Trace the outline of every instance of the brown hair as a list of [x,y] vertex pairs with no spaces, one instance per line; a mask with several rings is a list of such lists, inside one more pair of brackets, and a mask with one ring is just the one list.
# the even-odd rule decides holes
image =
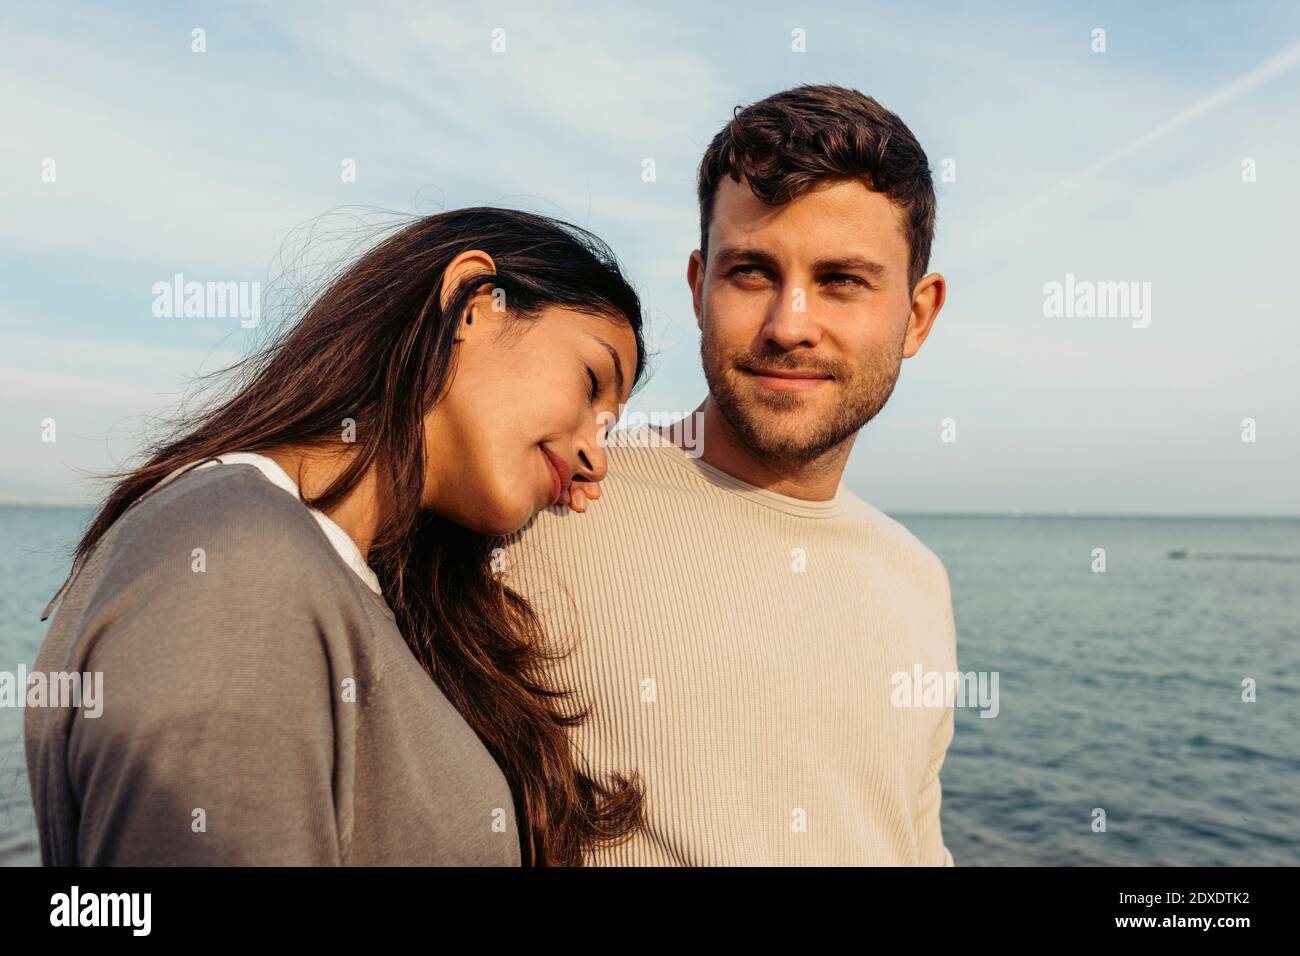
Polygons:
[[713,138],[701,161],[698,177],[701,235],[700,249],[707,261],[708,237],[715,194],[724,175],[739,183],[742,175],[756,196],[770,206],[789,202],[825,180],[856,178],[873,191],[883,193],[905,213],[905,233],[910,248],[909,287],[913,287],[927,269],[935,224],[936,200],[927,157],[905,122],[872,98],[854,90],[832,85],[802,85],[768,97],[745,108],[737,106],[732,120]]
[[[423,418],[445,392],[454,367],[454,337],[469,300],[482,286],[501,288],[520,329],[549,305],[565,306],[632,326],[637,350],[636,384],[642,379],[645,361],[639,298],[600,239],[577,227],[523,212],[481,207],[418,218],[381,242],[335,279],[289,331],[265,350],[225,371],[242,370],[235,396],[181,423],[173,435],[149,447],[144,465],[121,475],[76,549],[79,562],[129,506],[172,471],[226,452],[256,452],[282,447],[337,448],[343,420],[356,421],[357,453],[333,485],[307,504],[324,510],[345,497],[374,465],[384,491],[387,516],[367,556],[411,651],[472,727],[501,767],[513,793],[524,865],[582,865],[584,847],[626,841],[641,823],[644,796],[637,779],[614,773],[605,784],[577,768],[566,731],[588,715],[563,713],[558,703],[569,694],[545,685],[543,630],[530,604],[492,572],[492,551],[503,539],[478,534],[420,508],[426,460]],[[457,253],[480,248],[493,257],[497,272],[473,277],[457,287],[445,312],[439,300],[444,270]],[[452,454],[454,449],[427,449],[430,454]]]

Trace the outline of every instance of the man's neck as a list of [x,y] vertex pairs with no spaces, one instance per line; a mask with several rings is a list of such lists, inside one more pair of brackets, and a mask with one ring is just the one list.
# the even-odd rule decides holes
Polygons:
[[[760,456],[739,438],[709,395],[692,414],[703,416],[703,437],[700,459],[723,472],[757,487],[790,497],[812,501],[825,501],[833,498],[840,484],[844,468],[856,436],[852,437],[821,457],[809,460],[789,461]],[[663,435],[681,446],[681,429],[669,428],[660,431]]]

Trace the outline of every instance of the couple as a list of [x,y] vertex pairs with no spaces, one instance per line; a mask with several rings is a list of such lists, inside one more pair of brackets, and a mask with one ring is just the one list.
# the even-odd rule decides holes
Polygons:
[[702,242],[688,264],[709,394],[691,416],[702,424],[693,444],[679,428],[606,433],[646,371],[639,300],[603,244],[578,228],[524,213],[478,207],[421,218],[376,246],[337,279],[284,338],[256,359],[240,391],[152,450],[145,465],[121,478],[83,538],[35,670],[103,673],[104,713],[92,719],[71,708],[29,708],[24,732],[45,864],[822,865],[952,865],[941,835],[939,771],[953,733],[953,707],[899,707],[890,675],[956,669],[949,581],[940,561],[903,528],[841,486],[841,475],[858,430],[886,404],[904,358],[917,353],[944,301],[944,279],[927,271],[936,203],[926,156],[905,124],[870,98],[837,86],[799,86],[740,110],[711,143],[698,170]]

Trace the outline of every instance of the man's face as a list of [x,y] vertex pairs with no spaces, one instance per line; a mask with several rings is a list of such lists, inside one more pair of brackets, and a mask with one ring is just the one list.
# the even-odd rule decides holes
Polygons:
[[766,206],[746,184],[725,177],[715,196],[706,265],[694,254],[689,276],[694,291],[704,370],[712,398],[730,427],[754,453],[777,460],[806,460],[821,456],[854,436],[885,404],[897,380],[902,358],[915,352],[925,334],[908,336],[913,297],[908,285],[909,250],[899,209],[884,196],[853,180],[820,185],[781,207]]

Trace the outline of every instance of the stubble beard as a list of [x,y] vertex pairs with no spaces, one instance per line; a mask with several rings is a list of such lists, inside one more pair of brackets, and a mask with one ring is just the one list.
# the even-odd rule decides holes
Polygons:
[[795,353],[724,353],[707,332],[701,338],[702,364],[712,399],[729,428],[754,455],[762,459],[801,464],[822,458],[851,438],[884,408],[896,384],[901,367],[903,342],[886,354],[873,356],[865,368],[849,369],[840,364],[833,368],[820,364],[813,367],[833,376],[834,381],[816,390],[834,389],[832,407],[815,420],[794,424],[795,417],[806,419],[808,415],[799,411],[816,403],[827,404],[824,398],[815,398],[804,392],[762,390],[741,380],[750,375],[739,367],[754,364],[769,368],[808,368],[812,363],[794,358]]

